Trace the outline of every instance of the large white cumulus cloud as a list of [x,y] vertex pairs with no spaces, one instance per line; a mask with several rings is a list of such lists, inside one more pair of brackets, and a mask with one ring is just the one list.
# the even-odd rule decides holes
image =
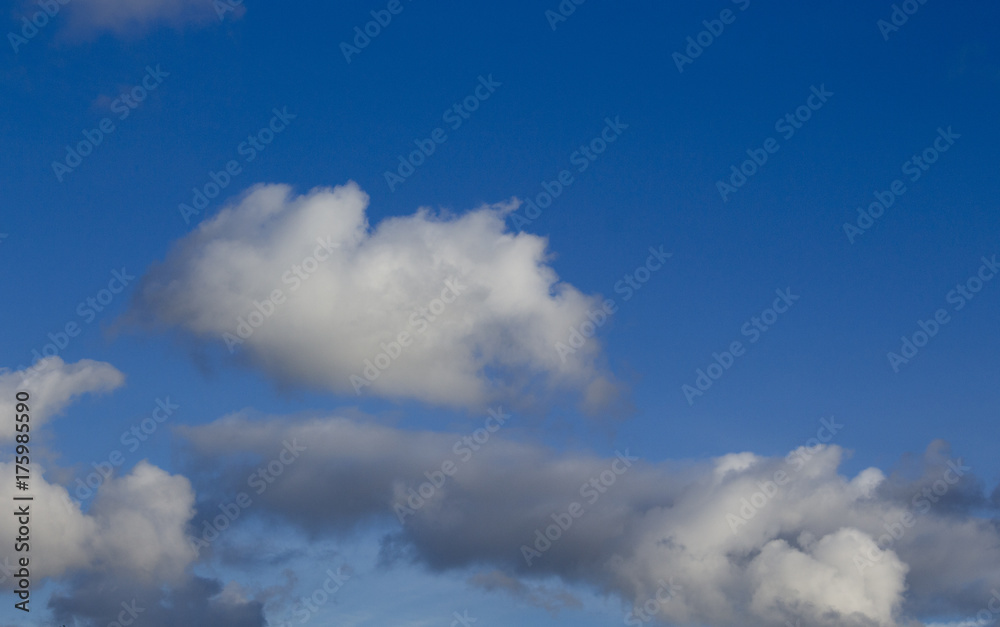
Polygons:
[[594,406],[607,401],[615,389],[593,363],[599,347],[593,339],[567,361],[555,349],[597,302],[559,279],[547,262],[546,239],[534,235],[507,232],[503,217],[512,206],[487,206],[454,217],[443,217],[426,210],[385,220],[370,229],[365,216],[368,197],[355,183],[331,189],[317,189],[304,196],[293,196],[286,185],[260,186],[176,243],[163,263],[151,269],[140,285],[131,315],[174,327],[245,356],[281,383],[318,387],[353,396],[356,392],[478,408],[492,399],[542,393],[552,386],[575,385]]

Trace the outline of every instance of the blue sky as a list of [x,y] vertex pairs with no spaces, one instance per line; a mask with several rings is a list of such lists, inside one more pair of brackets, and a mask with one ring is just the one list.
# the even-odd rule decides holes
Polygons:
[[[459,3],[224,4],[198,0],[157,0],[142,8],[111,0],[70,0],[30,38],[16,38],[40,5],[8,2],[3,84],[0,252],[7,305],[0,313],[5,390],[22,389],[23,370],[69,322],[79,325],[36,395],[52,394],[33,460],[53,490],[72,487],[122,443],[119,437],[168,398],[180,406],[115,472],[122,494],[76,512],[82,525],[108,526],[116,506],[132,512],[129,472],[156,482],[183,477],[175,536],[187,538],[241,479],[246,457],[271,458],[265,443],[295,433],[415,440],[406,452],[377,445],[350,463],[327,450],[271,488],[216,550],[154,572],[179,590],[199,576],[229,588],[211,604],[234,625],[280,624],[299,598],[321,586],[328,563],[348,563],[358,575],[311,619],[315,624],[448,625],[466,609],[485,624],[615,624],[655,589],[654,578],[674,567],[690,596],[662,607],[669,624],[722,625],[731,619],[712,611],[709,590],[725,591],[735,611],[760,589],[784,591],[752,608],[753,624],[822,624],[822,607],[877,625],[932,624],[974,617],[1000,579],[995,566],[961,562],[962,555],[995,551],[997,408],[1000,283],[988,280],[1000,251],[995,110],[1000,84],[993,4],[902,3],[915,11],[892,30],[893,3],[768,4],[745,0],[684,6],[512,2],[484,7]],[[808,441],[830,415],[845,426],[824,450],[843,457],[817,473],[815,491],[788,494],[770,531],[738,549],[754,560],[806,532],[840,547],[842,527],[869,534],[951,459],[973,468],[927,523],[891,549],[909,573],[856,584],[855,599],[763,585],[750,571],[723,581],[692,570],[685,554],[646,564],[639,546],[706,513],[691,503],[693,487],[727,467],[747,482]],[[595,516],[553,563],[534,570],[467,528],[468,545],[446,550],[436,535],[450,526],[423,509],[409,528],[386,510],[343,514],[318,486],[356,480],[392,450],[402,468],[440,466],[434,442],[472,433],[497,405],[516,416],[499,432],[503,445],[474,458],[483,474],[435,495],[461,512],[498,491],[526,508],[508,527],[532,529],[531,513],[566,500],[556,486],[581,483],[627,448],[643,460],[629,493],[608,491],[625,516],[620,533]],[[41,567],[30,618],[4,603],[0,624],[105,624],[115,615],[81,605],[88,571],[114,552]],[[831,530],[788,521],[826,486],[844,486],[871,467],[886,478]],[[229,351],[221,335],[274,288],[290,297],[236,352]],[[356,395],[347,379],[405,329],[418,338],[380,378]],[[317,225],[344,233],[299,294],[279,276],[316,249]],[[471,286],[425,335],[402,315],[431,302],[454,275]],[[568,360],[561,360],[556,346],[608,297],[615,311]],[[909,559],[940,540],[949,524],[977,527],[949,564]],[[844,230],[898,179],[905,188],[862,234]],[[738,340],[744,351],[698,394],[683,391]],[[896,355],[940,309],[949,320],[904,364]],[[55,167],[87,134],[102,140],[70,173]],[[132,277],[101,312],[85,313],[116,273]],[[359,27],[392,17],[360,51],[343,54]],[[538,486],[518,483],[510,464],[538,456]],[[602,541],[627,554],[625,571],[602,567]],[[777,300],[793,303],[757,336],[750,328]],[[520,203],[558,189],[557,197],[529,221]],[[184,210],[214,181],[229,181],[197,214]],[[126,114],[120,99],[146,78],[147,93]],[[934,586],[929,572],[966,571],[966,580]],[[58,527],[54,510],[39,514],[42,541]],[[379,500],[388,483],[342,497]],[[411,176],[388,182],[419,146]],[[821,561],[822,552],[803,540],[791,549]],[[725,194],[734,167],[752,175]],[[99,570],[111,583],[126,575],[122,566]],[[484,479],[493,472],[510,480],[502,490]],[[263,536],[274,556],[252,555]],[[648,265],[650,246],[671,256]],[[164,607],[151,620],[181,620]]]

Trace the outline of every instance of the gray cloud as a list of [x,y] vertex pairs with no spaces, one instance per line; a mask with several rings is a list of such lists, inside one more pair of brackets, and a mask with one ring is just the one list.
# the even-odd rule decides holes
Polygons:
[[[283,518],[315,534],[344,531],[377,517],[392,518],[395,506],[423,482],[440,482],[383,543],[384,561],[410,559],[437,570],[477,566],[502,575],[483,575],[475,584],[530,597],[530,593],[514,583],[552,575],[619,595],[628,606],[654,598],[663,581],[674,581],[684,590],[659,604],[658,618],[680,624],[765,626],[790,621],[803,627],[892,626],[910,623],[915,615],[975,611],[1000,583],[1000,537],[995,522],[972,515],[977,481],[970,469],[945,475],[949,467],[964,468],[941,442],[930,445],[915,482],[909,485],[872,467],[851,478],[837,474],[843,451],[835,446],[801,447],[782,460],[740,452],[700,464],[634,462],[592,502],[580,490],[591,479],[614,476],[616,456],[562,453],[493,436],[464,463],[458,455],[462,434],[411,432],[343,419],[253,421],[244,416],[231,416],[215,423],[183,430],[195,456],[221,474],[220,492],[239,490],[252,464],[244,460],[248,452],[267,460],[284,438],[308,442],[311,451],[286,470],[281,490],[268,491],[261,499],[261,510]],[[573,501],[582,505],[583,513],[528,565],[522,549],[564,516]],[[940,473],[955,496],[913,500]],[[442,482],[434,472],[451,459],[458,469]],[[910,525],[895,524],[908,514]]]
[[576,609],[583,607],[581,601],[566,590],[551,590],[544,585],[530,586],[516,578],[507,575],[497,570],[474,574],[467,582],[473,586],[491,592],[502,592],[517,600],[530,606],[542,608],[554,615],[558,614],[559,610],[571,608]]
[[84,627],[102,627],[117,622],[120,615],[144,627],[220,627],[263,627],[268,624],[263,615],[263,606],[259,601],[247,599],[236,584],[224,586],[218,581],[196,576],[187,577],[183,582],[169,587],[142,585],[129,579],[107,576],[81,575],[66,582],[68,591],[55,593],[48,604],[54,614],[55,620]]

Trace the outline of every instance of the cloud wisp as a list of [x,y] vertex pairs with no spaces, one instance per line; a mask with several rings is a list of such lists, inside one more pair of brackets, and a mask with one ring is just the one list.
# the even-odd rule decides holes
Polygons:
[[[72,402],[82,395],[109,392],[123,385],[125,376],[109,363],[85,359],[69,365],[58,357],[47,357],[40,360],[33,366],[21,371],[8,371],[0,374],[0,412],[5,416],[15,416],[16,394],[19,390],[26,390],[32,395],[31,412],[32,429],[40,427],[62,412]],[[15,431],[10,429],[0,432],[0,443],[14,439]]]

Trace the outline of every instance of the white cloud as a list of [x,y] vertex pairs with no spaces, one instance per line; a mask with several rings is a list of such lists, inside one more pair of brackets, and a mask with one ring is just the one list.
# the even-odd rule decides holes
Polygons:
[[[66,488],[44,481],[42,467],[34,463],[29,493],[35,498],[29,502],[11,501],[12,496],[24,495],[15,491],[13,476],[15,471],[13,463],[0,463],[0,476],[5,478],[0,487],[0,497],[7,503],[30,504],[30,557],[33,577],[59,577],[71,571],[111,572],[138,580],[163,582],[177,579],[197,556],[185,534],[186,526],[194,515],[194,492],[186,478],[168,473],[143,461],[136,465],[127,476],[110,478],[101,488],[91,510],[85,513],[71,501]],[[11,565],[19,554],[12,552],[17,526],[5,523],[0,528],[0,546],[6,547],[0,555],[9,556]]]
[[[58,577],[73,571],[112,573],[143,581],[168,581],[180,577],[197,554],[185,536],[186,526],[194,515],[194,494],[187,479],[172,475],[144,461],[137,464],[127,476],[110,478],[102,485],[90,510],[86,513],[70,499],[65,487],[47,482],[35,449],[27,493],[17,492],[14,481],[15,463],[0,462],[0,496],[5,502],[29,506],[31,574],[36,577]],[[124,383],[124,375],[108,363],[84,360],[68,365],[56,356],[42,360],[29,370],[0,374],[0,413],[13,417],[16,409],[16,392],[26,390],[31,394],[28,402],[31,429],[35,432],[82,394],[112,391]],[[11,552],[18,527],[5,521],[0,527],[0,546],[7,547],[0,555],[7,557],[3,565],[13,564],[17,554]],[[33,496],[32,501],[12,501],[13,496]],[[13,439],[12,429],[4,432],[3,439]]]
[[[68,31],[74,36],[88,36],[103,32],[109,32],[119,35],[138,35],[157,25],[162,24],[177,28],[187,24],[200,24],[219,19],[212,0],[72,0],[65,9],[69,20]],[[238,5],[235,11],[227,11],[224,16],[241,15],[243,11],[242,5]],[[220,0],[226,4],[227,0]]]
[[813,624],[828,624],[832,627],[847,625],[850,618],[859,617],[876,625],[890,625],[901,602],[907,568],[893,552],[889,554],[862,573],[855,568],[852,557],[858,553],[875,547],[875,542],[870,536],[852,528],[844,528],[825,536],[804,550],[793,547],[783,540],[773,540],[764,545],[751,563],[749,571],[756,584],[750,606],[756,615],[778,622],[787,619],[789,615],[806,617]]
[[[68,365],[60,357],[49,357],[39,361],[37,365],[22,371],[10,372],[0,375],[0,416],[14,416],[16,407],[16,392],[25,390],[31,395],[28,403],[31,429],[36,429],[61,412],[70,403],[83,394],[108,392],[122,386],[125,376],[110,364],[86,359]],[[13,428],[0,431],[0,443],[13,440],[15,434]]]
[[[370,230],[364,213],[369,199],[354,183],[332,189],[319,189],[295,198],[284,185],[259,186],[175,244],[163,263],[151,269],[138,289],[132,316],[182,329],[223,349],[229,345],[281,383],[323,388],[352,396],[357,392],[396,398],[412,398],[439,404],[480,407],[491,400],[543,394],[554,384],[580,388],[591,407],[608,401],[614,388],[594,363],[600,343],[592,339],[565,363],[555,348],[596,302],[558,279],[548,262],[545,238],[506,231],[504,216],[513,206],[485,206],[458,216],[438,216],[424,208],[412,215],[386,219]],[[394,344],[405,331],[411,345]],[[277,304],[265,302],[277,290],[281,291]]]
[[106,569],[119,572],[122,565],[160,581],[179,577],[197,555],[185,532],[186,526],[195,514],[194,493],[188,480],[181,475],[172,475],[142,460],[128,475],[110,480],[100,488],[97,499],[88,515],[98,521],[99,532],[93,541],[94,554],[91,565],[99,563]]

